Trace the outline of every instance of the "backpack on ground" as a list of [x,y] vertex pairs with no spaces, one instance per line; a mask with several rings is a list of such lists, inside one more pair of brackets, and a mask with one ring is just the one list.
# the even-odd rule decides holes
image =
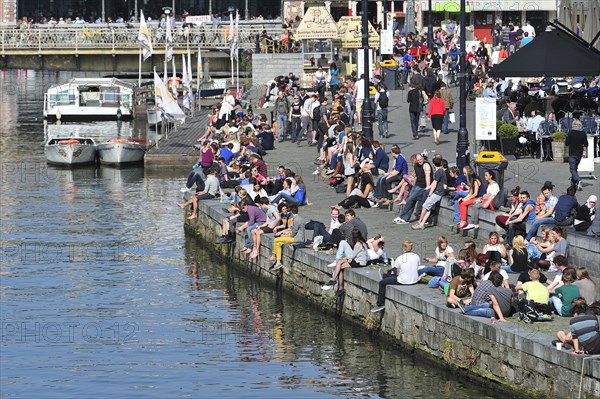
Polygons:
[[385,91],[381,91],[379,94],[378,105],[379,103],[380,108],[384,109],[388,108],[389,103],[389,99],[386,92]]
[[543,313],[536,309],[536,303],[532,300],[521,299],[518,303],[518,308],[519,320],[521,320],[528,324],[535,322],[553,321],[553,317],[549,315]]

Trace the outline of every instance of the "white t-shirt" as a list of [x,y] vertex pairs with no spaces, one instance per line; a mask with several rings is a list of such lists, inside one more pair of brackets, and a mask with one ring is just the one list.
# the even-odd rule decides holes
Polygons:
[[399,284],[415,284],[419,279],[418,268],[420,265],[420,256],[412,252],[408,252],[403,254],[396,258],[394,265],[398,270],[398,275],[397,279]]
[[[502,269],[500,269],[499,272],[502,276],[504,281],[509,279],[508,275],[506,271]],[[491,273],[491,271],[484,275],[482,280],[488,280],[489,277]]]
[[493,182],[489,184],[488,184],[486,192],[488,195],[489,196],[494,196],[498,194],[500,190],[499,186],[497,182]]
[[440,254],[439,247],[436,246],[436,248],[435,252],[437,261],[436,264],[438,266],[444,266],[446,265],[446,261],[448,258],[447,254],[453,254],[454,252],[452,247],[450,246],[446,246],[446,248],[444,252]]
[[368,248],[367,251],[367,258],[369,261],[372,260],[379,259],[383,253],[383,249],[379,248],[377,250],[370,248]]

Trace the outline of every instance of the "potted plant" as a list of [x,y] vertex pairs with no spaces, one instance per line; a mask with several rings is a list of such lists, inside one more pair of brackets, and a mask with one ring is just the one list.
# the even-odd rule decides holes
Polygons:
[[501,145],[502,153],[505,155],[515,155],[517,148],[519,134],[518,130],[516,126],[511,124],[502,124],[498,129],[497,134]]
[[559,131],[552,134],[552,142],[551,144],[552,148],[553,160],[559,163],[563,163],[566,155],[566,147],[565,143],[567,135],[565,132]]

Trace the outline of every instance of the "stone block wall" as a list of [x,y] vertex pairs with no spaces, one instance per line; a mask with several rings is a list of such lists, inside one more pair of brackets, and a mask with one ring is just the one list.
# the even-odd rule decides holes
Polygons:
[[303,58],[301,53],[270,53],[266,54],[258,53],[252,54],[252,82],[253,86],[262,85],[280,75],[288,76],[289,72],[293,72],[297,76],[302,76],[303,72]]
[[250,262],[238,251],[244,240],[239,235],[234,245],[211,245],[221,235],[220,226],[224,215],[222,204],[216,201],[202,201],[199,205],[199,220],[193,222],[185,221],[185,230],[207,242],[207,247],[223,256],[225,260],[279,287],[365,328],[386,335],[403,347],[417,351],[449,367],[459,369],[514,391],[517,396],[552,398],[577,398],[581,388],[581,398],[600,398],[600,359],[586,359],[551,347],[552,336],[530,330],[520,323],[498,323],[491,325],[489,319],[467,317],[445,306],[443,297],[434,290],[429,290],[421,286],[388,286],[385,312],[373,314],[370,309],[375,303],[380,278],[377,270],[369,268],[352,269],[345,272],[345,293],[337,296],[334,289],[323,293],[320,287],[329,277],[332,270],[326,266],[332,260],[308,248],[294,250],[289,246],[284,246],[282,271],[274,273],[269,271],[272,240],[271,235],[263,236],[260,258]]

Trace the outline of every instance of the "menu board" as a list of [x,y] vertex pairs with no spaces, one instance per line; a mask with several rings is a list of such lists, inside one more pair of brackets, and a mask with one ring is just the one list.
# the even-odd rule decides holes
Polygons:
[[0,25],[16,25],[17,19],[17,0],[0,0]]

